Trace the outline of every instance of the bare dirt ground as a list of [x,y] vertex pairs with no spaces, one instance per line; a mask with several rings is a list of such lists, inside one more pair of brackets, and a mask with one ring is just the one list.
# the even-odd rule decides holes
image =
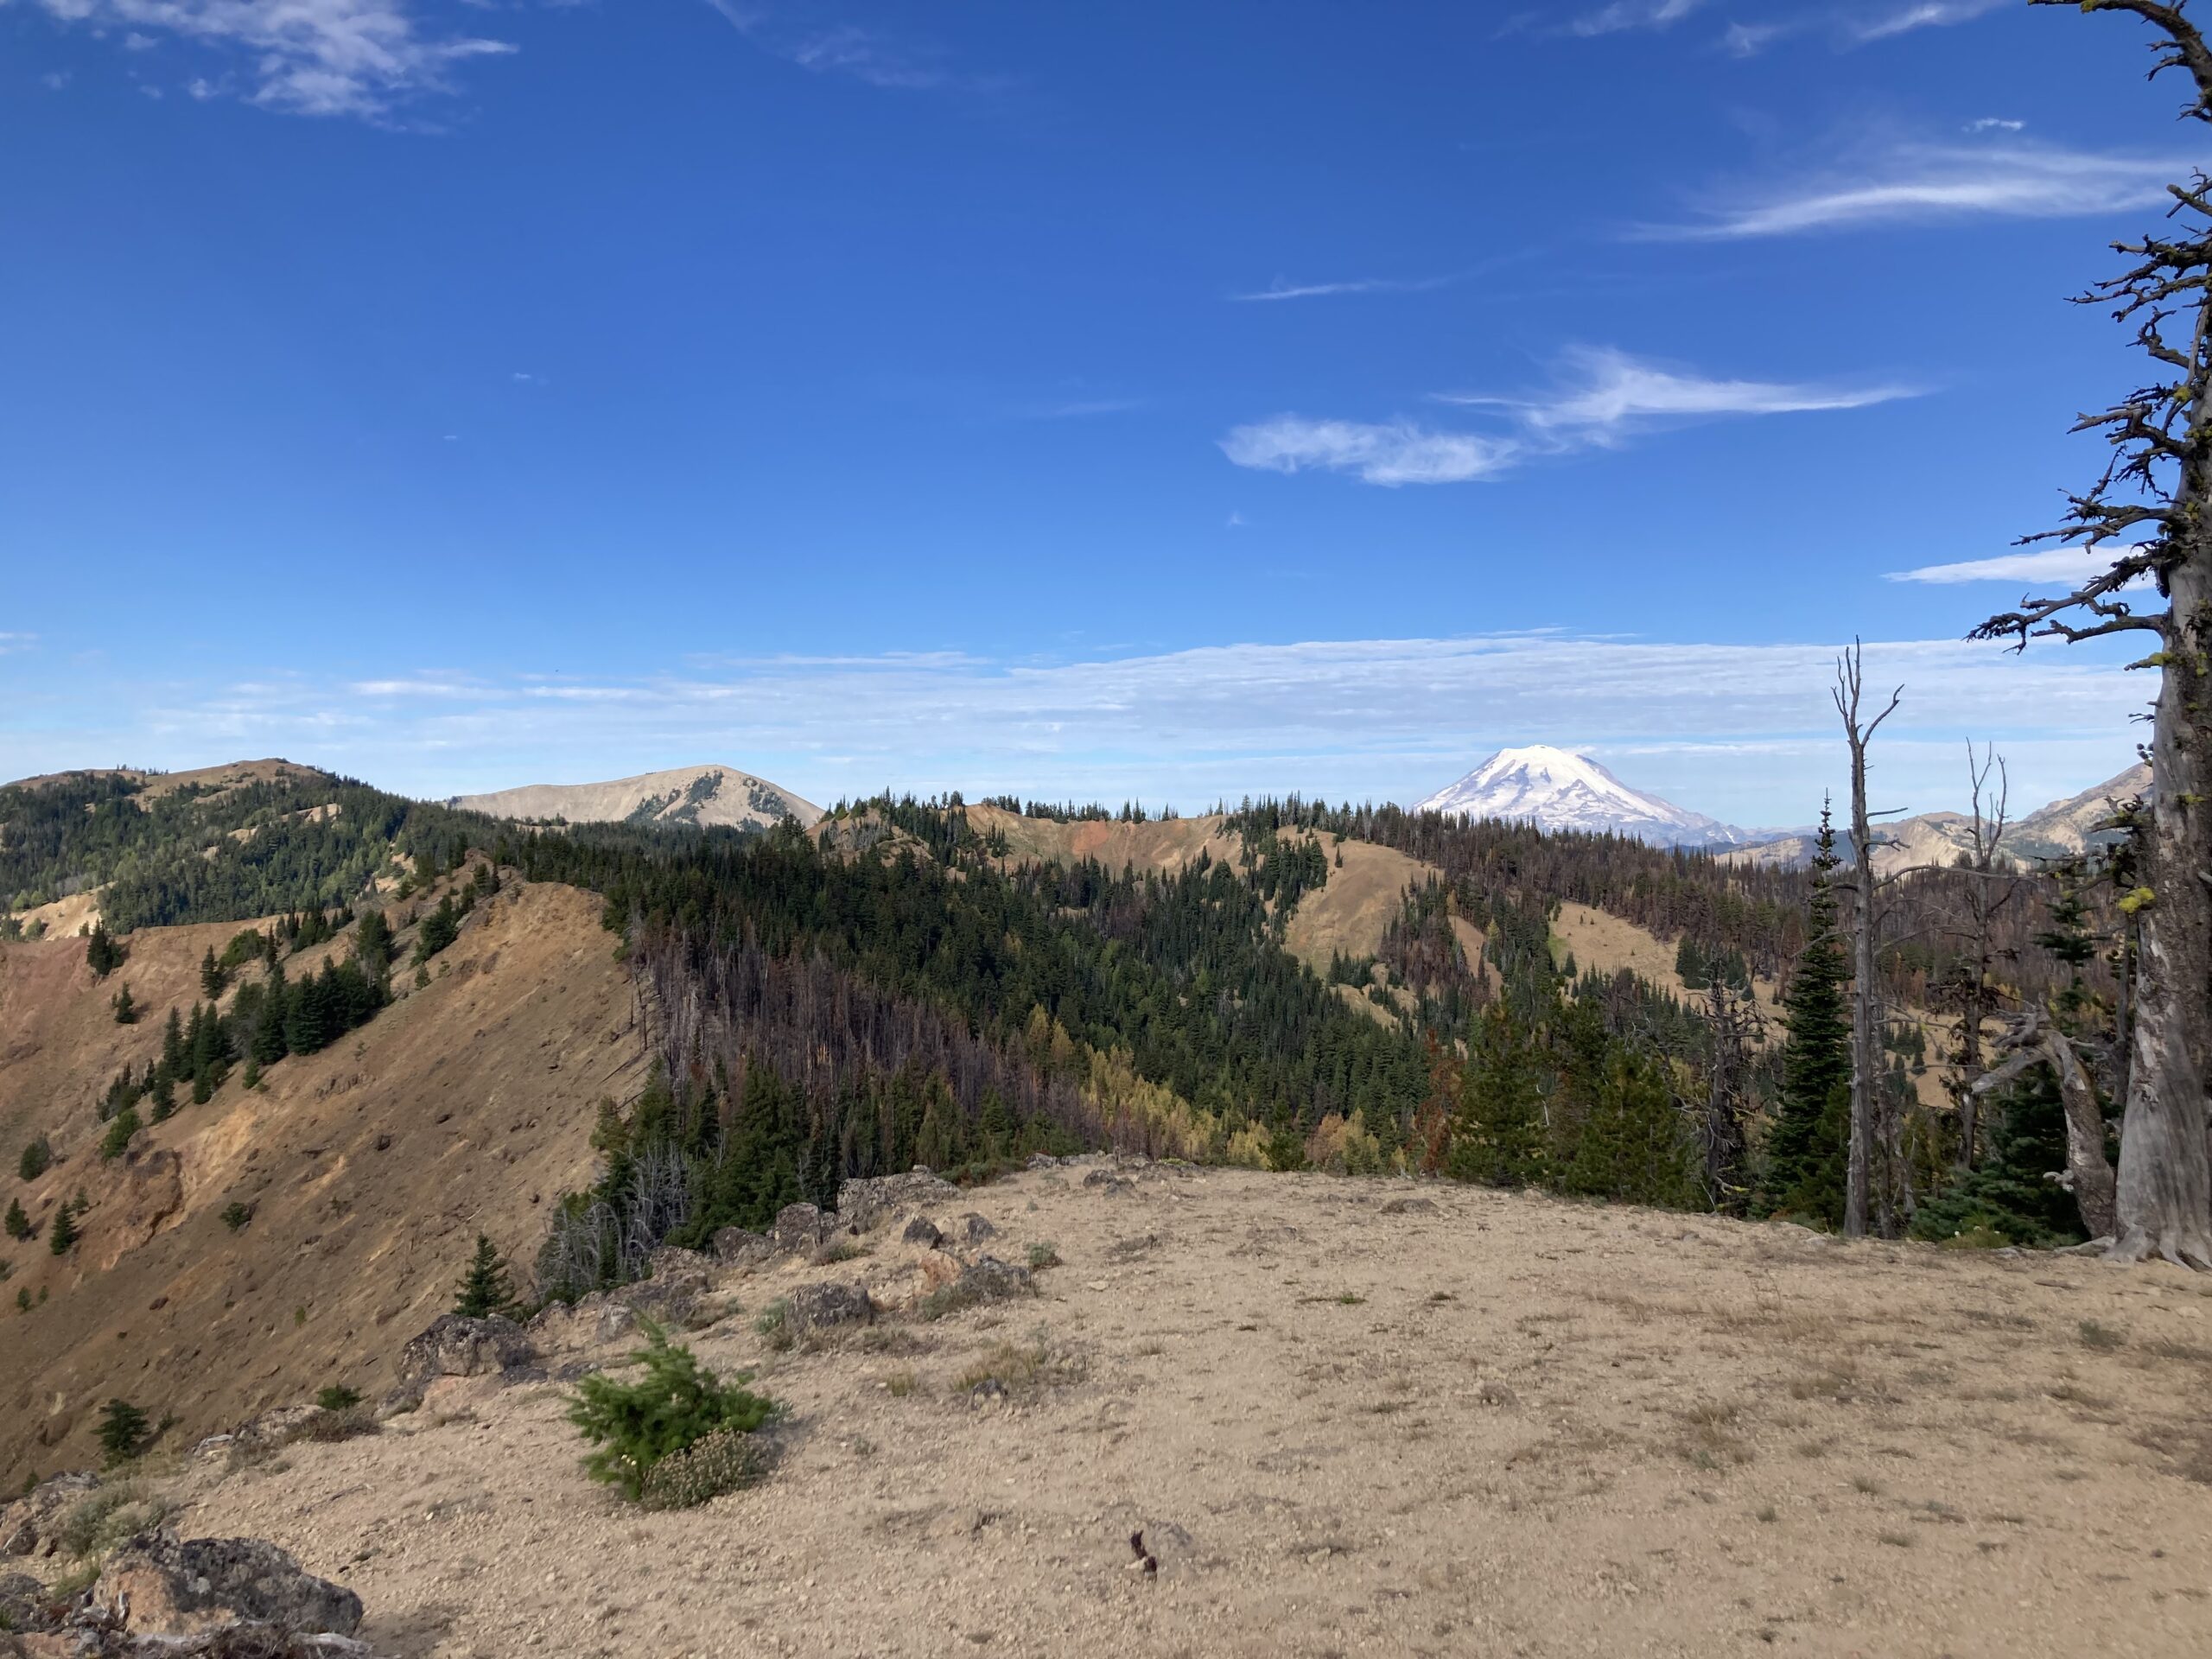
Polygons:
[[[611,1655],[1422,1655],[2184,1656],[2212,1652],[2212,1457],[2202,1408],[2212,1369],[2212,1286],[2173,1269],[1825,1241],[1796,1230],[1429,1185],[1152,1166],[1122,1185],[1084,1185],[1092,1165],[1037,1172],[969,1194],[1007,1259],[1050,1241],[1065,1262],[1037,1275],[1039,1294],[925,1323],[902,1313],[821,1351],[769,1353],[750,1316],[801,1282],[860,1277],[888,1305],[912,1294],[924,1258],[892,1223],[842,1266],[772,1265],[723,1281],[744,1308],[690,1338],[717,1369],[752,1368],[791,1410],[781,1465],[767,1484],[687,1513],[640,1513],[584,1479],[559,1383],[454,1383],[372,1439],[292,1446],[276,1465],[181,1479],[186,1534],[266,1535],[363,1595],[378,1648],[406,1656]],[[1156,1578],[1131,1568],[1137,1528],[1160,1561]],[[979,1367],[1006,1379],[1004,1400],[967,1386]]]

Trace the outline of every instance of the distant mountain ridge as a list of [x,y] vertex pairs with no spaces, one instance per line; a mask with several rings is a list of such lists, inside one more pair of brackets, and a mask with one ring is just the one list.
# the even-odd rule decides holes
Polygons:
[[[2152,782],[2149,765],[2141,762],[2081,793],[2054,801],[2007,825],[1999,847],[1999,856],[2019,867],[2067,858],[2117,838],[2117,832],[2100,830],[2119,804],[2149,792]],[[1966,814],[1942,810],[1883,824],[1872,861],[1880,872],[1932,864],[1949,865],[1972,853],[1972,821]],[[1815,848],[1813,835],[1802,832],[1748,844],[1726,855],[1733,861],[1795,868],[1808,864]],[[1852,853],[1847,833],[1838,832],[1838,852],[1847,859]]]
[[1543,830],[1617,834],[1665,846],[1738,847],[1756,838],[1749,832],[1635,789],[1589,758],[1547,745],[1501,749],[1456,783],[1416,803],[1412,810],[1530,823]]
[[679,825],[766,829],[788,817],[810,829],[823,817],[821,809],[792,791],[733,766],[702,765],[664,770],[606,782],[565,785],[536,785],[448,798],[448,805],[514,820]]

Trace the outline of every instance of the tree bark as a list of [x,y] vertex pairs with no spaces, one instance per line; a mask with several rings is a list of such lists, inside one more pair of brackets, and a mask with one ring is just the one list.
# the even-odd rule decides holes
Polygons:
[[2075,1199],[2087,1232],[2092,1239],[2111,1239],[2116,1236],[2115,1174],[2105,1154],[2104,1118],[2088,1071],[2067,1036],[2054,1025],[2045,1029],[2042,1052],[2058,1077],[2067,1127],[2069,1186]]
[[[2145,881],[2151,896],[2137,907],[2140,938],[2118,1186],[2114,1256],[2130,1262],[2154,1256],[2202,1268],[2212,1268],[2212,1119],[2206,1096],[2208,1046],[2212,1046],[2212,766],[2209,764],[2208,663],[2212,638],[2212,533],[2193,524],[2194,548],[2171,569],[2152,749],[2152,835],[2142,838]],[[2191,476],[2190,499],[2202,502],[2207,480]]]

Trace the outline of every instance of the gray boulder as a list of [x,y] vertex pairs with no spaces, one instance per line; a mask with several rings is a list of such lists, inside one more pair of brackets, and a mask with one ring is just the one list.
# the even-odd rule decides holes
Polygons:
[[787,1330],[796,1338],[843,1326],[872,1324],[877,1313],[874,1302],[863,1285],[831,1281],[801,1287],[792,1292],[785,1300],[785,1323]]
[[348,1589],[304,1572],[290,1554],[263,1539],[181,1539],[164,1529],[130,1538],[110,1557],[93,1588],[93,1603],[115,1613],[127,1630],[188,1637],[242,1620],[264,1625],[284,1636],[329,1632],[349,1637],[359,1627],[363,1611],[359,1598]]
[[785,1206],[778,1214],[770,1232],[779,1252],[811,1254],[826,1238],[832,1225],[816,1205],[810,1204],[796,1204]]
[[418,1405],[429,1384],[440,1377],[494,1375],[530,1363],[537,1356],[528,1335],[512,1320],[496,1315],[480,1319],[447,1313],[405,1345],[399,1360],[400,1380],[386,1405]]
[[979,1213],[969,1212],[960,1217],[954,1224],[951,1233],[951,1239],[959,1246],[970,1247],[981,1244],[999,1236],[999,1230]]
[[908,1224],[902,1235],[902,1242],[928,1249],[936,1249],[943,1241],[943,1235],[935,1224],[925,1217],[917,1217]]
[[755,1266],[772,1257],[777,1249],[775,1241],[767,1236],[733,1226],[716,1230],[711,1241],[712,1253],[716,1261],[727,1266],[745,1267]]

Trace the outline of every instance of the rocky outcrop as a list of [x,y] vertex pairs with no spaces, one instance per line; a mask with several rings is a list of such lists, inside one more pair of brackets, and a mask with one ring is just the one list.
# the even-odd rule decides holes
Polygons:
[[54,1476],[14,1502],[0,1507],[0,1555],[22,1556],[35,1554],[50,1538],[64,1511],[98,1484],[97,1477],[86,1472],[72,1472]]
[[840,1224],[868,1232],[899,1213],[922,1211],[955,1201],[961,1196],[960,1189],[925,1166],[918,1166],[904,1174],[846,1181],[839,1187],[836,1217]]
[[775,1241],[766,1235],[732,1226],[717,1230],[711,1239],[711,1250],[715,1260],[722,1265],[742,1268],[756,1266],[774,1256],[777,1248]]
[[130,1538],[109,1558],[92,1589],[92,1604],[111,1612],[127,1631],[192,1636],[243,1623],[261,1625],[285,1637],[330,1633],[350,1637],[359,1626],[363,1611],[359,1598],[348,1589],[306,1573],[289,1554],[261,1539],[181,1539],[167,1529]]
[[512,1320],[497,1315],[478,1319],[451,1313],[441,1317],[403,1349],[399,1363],[400,1381],[386,1401],[388,1408],[419,1405],[428,1387],[440,1378],[489,1376],[526,1365],[535,1357],[535,1349],[524,1330]]

